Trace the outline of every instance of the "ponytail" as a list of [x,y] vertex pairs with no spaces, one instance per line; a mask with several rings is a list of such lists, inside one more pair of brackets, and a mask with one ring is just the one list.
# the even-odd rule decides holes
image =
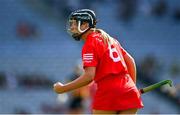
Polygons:
[[104,40],[105,45],[107,42],[108,44],[109,45],[114,43],[114,38],[113,38],[103,30],[101,29],[96,29],[96,31],[100,32]]

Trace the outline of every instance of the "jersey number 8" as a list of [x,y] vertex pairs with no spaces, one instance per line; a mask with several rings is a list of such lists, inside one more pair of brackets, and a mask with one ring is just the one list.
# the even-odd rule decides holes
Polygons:
[[[113,61],[113,62],[117,62],[121,61],[120,55],[115,47],[111,48],[111,45],[108,46],[110,53],[109,51],[110,57]],[[114,53],[118,55],[116,56],[115,58],[113,54]]]

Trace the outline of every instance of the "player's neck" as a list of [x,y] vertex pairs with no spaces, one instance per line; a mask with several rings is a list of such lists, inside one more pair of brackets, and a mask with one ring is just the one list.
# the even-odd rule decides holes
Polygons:
[[94,31],[91,30],[89,30],[81,36],[81,39],[84,41],[86,41],[88,35],[92,32]]

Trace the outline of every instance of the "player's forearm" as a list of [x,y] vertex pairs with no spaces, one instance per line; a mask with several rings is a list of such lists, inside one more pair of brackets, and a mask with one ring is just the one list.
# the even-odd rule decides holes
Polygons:
[[92,81],[94,76],[91,76],[91,74],[88,74],[84,73],[83,75],[76,79],[66,84],[61,84],[63,83],[58,82],[54,84],[54,91],[57,93],[62,93],[66,92],[79,88],[88,84]]
[[57,93],[62,93],[76,89],[86,85],[90,83],[93,79],[95,75],[96,69],[96,67],[85,67],[85,71],[84,71],[83,75],[76,79],[71,82],[70,82],[66,84],[65,85],[59,82],[55,83],[54,86],[54,91]]
[[59,92],[57,93],[62,93],[74,90],[75,89],[76,89],[89,84],[93,79],[85,74],[83,74],[83,75],[73,81],[70,82],[64,85],[62,90]]

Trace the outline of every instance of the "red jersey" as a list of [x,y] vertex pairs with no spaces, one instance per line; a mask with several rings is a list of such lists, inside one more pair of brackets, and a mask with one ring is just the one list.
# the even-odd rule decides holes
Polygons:
[[101,33],[93,32],[92,33],[88,35],[85,43],[83,47],[82,52],[83,66],[86,67],[96,67],[96,73],[94,79],[94,80],[97,84],[97,90],[94,97],[92,108],[96,110],[124,110],[134,108],[142,108],[143,106],[142,100],[141,100],[139,91],[138,90],[128,73],[127,67],[124,60],[123,56],[126,55],[126,51],[122,48],[118,41],[112,38],[109,38],[105,43]]
[[113,42],[109,43],[111,42],[104,43],[104,40],[101,34],[102,33],[93,32],[92,33],[88,35],[85,43],[82,50],[82,54],[83,66],[86,67],[96,67],[96,74],[94,78],[94,79],[96,82],[104,77],[109,75],[110,74],[121,74],[121,73],[125,74],[127,73],[127,69],[123,56],[124,54],[125,56],[126,52],[121,46],[118,41],[112,38]]

